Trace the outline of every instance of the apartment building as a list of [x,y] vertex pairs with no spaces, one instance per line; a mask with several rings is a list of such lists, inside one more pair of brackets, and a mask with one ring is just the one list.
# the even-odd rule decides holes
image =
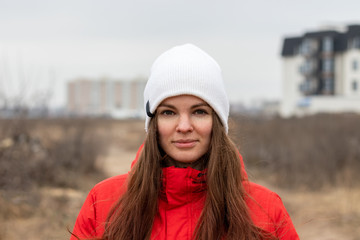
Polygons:
[[104,116],[116,118],[134,118],[145,117],[143,102],[143,94],[146,82],[146,79],[122,80],[102,79],[98,80],[90,79],[75,79],[77,80],[70,81],[67,86],[67,109],[70,114],[74,116]]
[[298,116],[323,112],[333,113],[344,112],[356,112],[360,113],[360,25],[350,25],[340,29],[328,29],[311,32],[307,32],[301,36],[293,37],[284,39],[282,49],[282,67],[283,97],[281,107],[281,115],[285,117],[297,115]]

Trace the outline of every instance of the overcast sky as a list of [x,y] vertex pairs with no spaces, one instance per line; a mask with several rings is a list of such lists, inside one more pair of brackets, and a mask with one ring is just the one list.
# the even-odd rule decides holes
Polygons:
[[129,1],[97,0],[63,0],[59,1],[31,0],[0,0],[0,96],[22,95],[28,101],[38,101],[42,99],[41,93],[51,93],[51,106],[64,106],[66,99],[66,83],[74,78],[85,77],[97,79],[104,77],[119,79],[129,79],[148,76],[152,62],[164,51],[178,44],[193,43],[207,52],[216,59],[222,68],[226,86],[231,101],[243,101],[250,102],[257,99],[265,99],[272,100],[281,99],[281,59],[280,55],[283,37],[302,35],[305,31],[316,30],[323,25],[335,25],[360,24],[360,1],[356,0],[333,1],[329,0],[276,1],[266,0],[238,1],[188,0],[175,1],[167,0],[133,0]]

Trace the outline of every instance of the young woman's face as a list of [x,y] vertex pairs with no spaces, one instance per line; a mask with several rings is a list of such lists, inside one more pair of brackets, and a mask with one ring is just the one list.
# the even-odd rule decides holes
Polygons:
[[181,95],[179,96],[171,97],[164,100],[157,109],[158,119],[158,129],[160,145],[165,152],[172,158],[177,161],[184,163],[190,163],[196,161],[208,151],[211,138],[212,128],[212,109],[206,102],[199,98],[191,95]]

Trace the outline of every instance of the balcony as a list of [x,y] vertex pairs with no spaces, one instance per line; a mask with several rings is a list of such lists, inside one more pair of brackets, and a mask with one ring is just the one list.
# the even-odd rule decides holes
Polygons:
[[316,74],[318,70],[318,66],[317,61],[316,59],[308,59],[303,62],[304,63],[300,66],[299,70],[302,75],[308,78],[315,75]]
[[300,54],[305,57],[308,58],[313,56],[317,54],[319,50],[319,45],[317,41],[313,39],[305,39],[300,46]]
[[306,79],[299,85],[299,89],[302,94],[306,96],[315,95],[316,95],[319,84],[318,80],[315,78],[308,78],[310,79]]

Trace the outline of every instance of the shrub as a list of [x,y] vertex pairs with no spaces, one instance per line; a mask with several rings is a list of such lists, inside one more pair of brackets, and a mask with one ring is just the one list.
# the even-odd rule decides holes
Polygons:
[[[19,189],[23,190],[30,189],[35,186],[44,185],[48,185],[66,187],[76,187],[77,183],[76,179],[83,174],[93,173],[98,171],[95,166],[97,157],[103,152],[103,137],[96,135],[95,128],[96,124],[95,120],[78,119],[66,120],[45,120],[13,119],[11,120],[1,120],[0,139],[0,189]],[[58,136],[54,136],[55,131]]]
[[360,116],[352,114],[321,114],[300,118],[293,118],[287,119],[277,118],[266,120],[266,119],[235,116],[232,119],[236,127],[233,133],[236,142],[241,145],[241,150],[249,167],[256,167],[261,169],[262,174],[273,175],[277,184],[284,187],[294,187],[305,186],[309,188],[316,189],[326,186],[336,184],[341,184],[352,185],[360,183],[360,177],[357,173],[360,169]]

